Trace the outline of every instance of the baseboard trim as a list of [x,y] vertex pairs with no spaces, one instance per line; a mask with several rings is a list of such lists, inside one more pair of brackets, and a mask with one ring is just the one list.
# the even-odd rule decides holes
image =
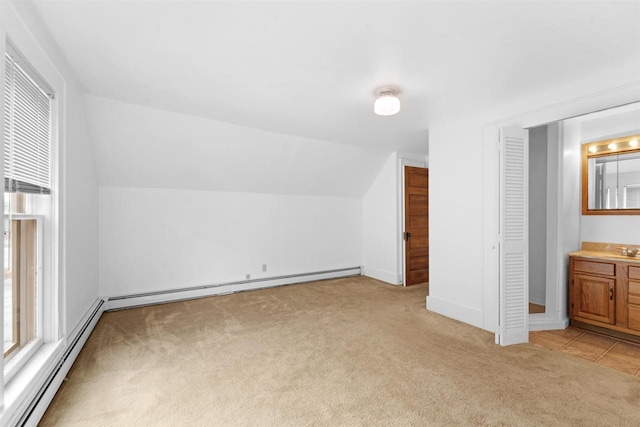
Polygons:
[[254,279],[206,285],[194,287],[170,289],[166,290],[108,297],[106,310],[117,310],[186,300],[212,296],[288,285],[330,279],[357,276],[361,275],[361,266],[330,270]]
[[545,318],[542,312],[539,316],[535,314],[530,314],[528,323],[529,331],[556,330],[566,329],[569,324],[569,319],[557,319]]
[[388,283],[395,285],[402,284],[401,276],[400,274],[386,271],[377,269],[371,267],[363,266],[363,275]]
[[56,362],[54,367],[47,376],[42,386],[38,389],[26,408],[20,412],[21,414],[15,425],[24,426],[36,426],[40,420],[76,359],[101,316],[104,310],[105,301],[99,298],[93,305],[75,330],[70,336],[71,340],[65,350]]
[[483,328],[483,314],[481,310],[476,309],[460,305],[447,300],[432,296],[428,296],[426,299],[426,306],[428,310],[445,316],[471,325],[479,328]]

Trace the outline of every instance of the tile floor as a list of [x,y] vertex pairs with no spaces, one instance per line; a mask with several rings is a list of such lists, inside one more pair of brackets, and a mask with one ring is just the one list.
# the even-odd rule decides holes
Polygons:
[[545,306],[532,303],[529,303],[529,314],[545,313]]
[[550,349],[564,352],[636,376],[640,377],[640,344],[631,343],[620,339],[569,326],[567,329],[550,331],[530,331],[530,342],[537,344]]

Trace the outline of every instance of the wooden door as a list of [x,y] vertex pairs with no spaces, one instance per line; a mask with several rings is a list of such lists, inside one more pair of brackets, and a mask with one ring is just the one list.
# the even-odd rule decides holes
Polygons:
[[573,278],[575,288],[576,298],[572,303],[572,307],[575,317],[597,321],[610,324],[615,324],[615,279],[612,278],[575,274]]
[[405,286],[415,285],[419,283],[428,282],[429,272],[429,250],[428,227],[428,169],[415,167],[405,166],[405,231],[404,235],[405,245],[405,255],[406,269]]

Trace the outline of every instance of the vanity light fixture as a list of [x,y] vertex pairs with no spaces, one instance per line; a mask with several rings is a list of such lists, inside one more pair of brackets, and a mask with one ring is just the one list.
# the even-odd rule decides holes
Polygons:
[[583,144],[585,154],[592,155],[608,155],[616,153],[621,153],[629,151],[638,151],[640,148],[640,135],[632,135],[628,136],[611,139]]
[[375,114],[383,116],[388,116],[396,114],[400,111],[400,101],[397,95],[397,90],[393,88],[384,88],[379,90],[379,94],[374,104],[374,110]]

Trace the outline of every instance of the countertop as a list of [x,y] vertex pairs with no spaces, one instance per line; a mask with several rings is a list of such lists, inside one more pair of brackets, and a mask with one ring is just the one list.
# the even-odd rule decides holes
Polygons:
[[624,256],[619,254],[608,252],[585,250],[578,251],[572,252],[567,255],[572,256],[604,260],[615,261],[622,261],[640,265],[640,257],[632,257]]

